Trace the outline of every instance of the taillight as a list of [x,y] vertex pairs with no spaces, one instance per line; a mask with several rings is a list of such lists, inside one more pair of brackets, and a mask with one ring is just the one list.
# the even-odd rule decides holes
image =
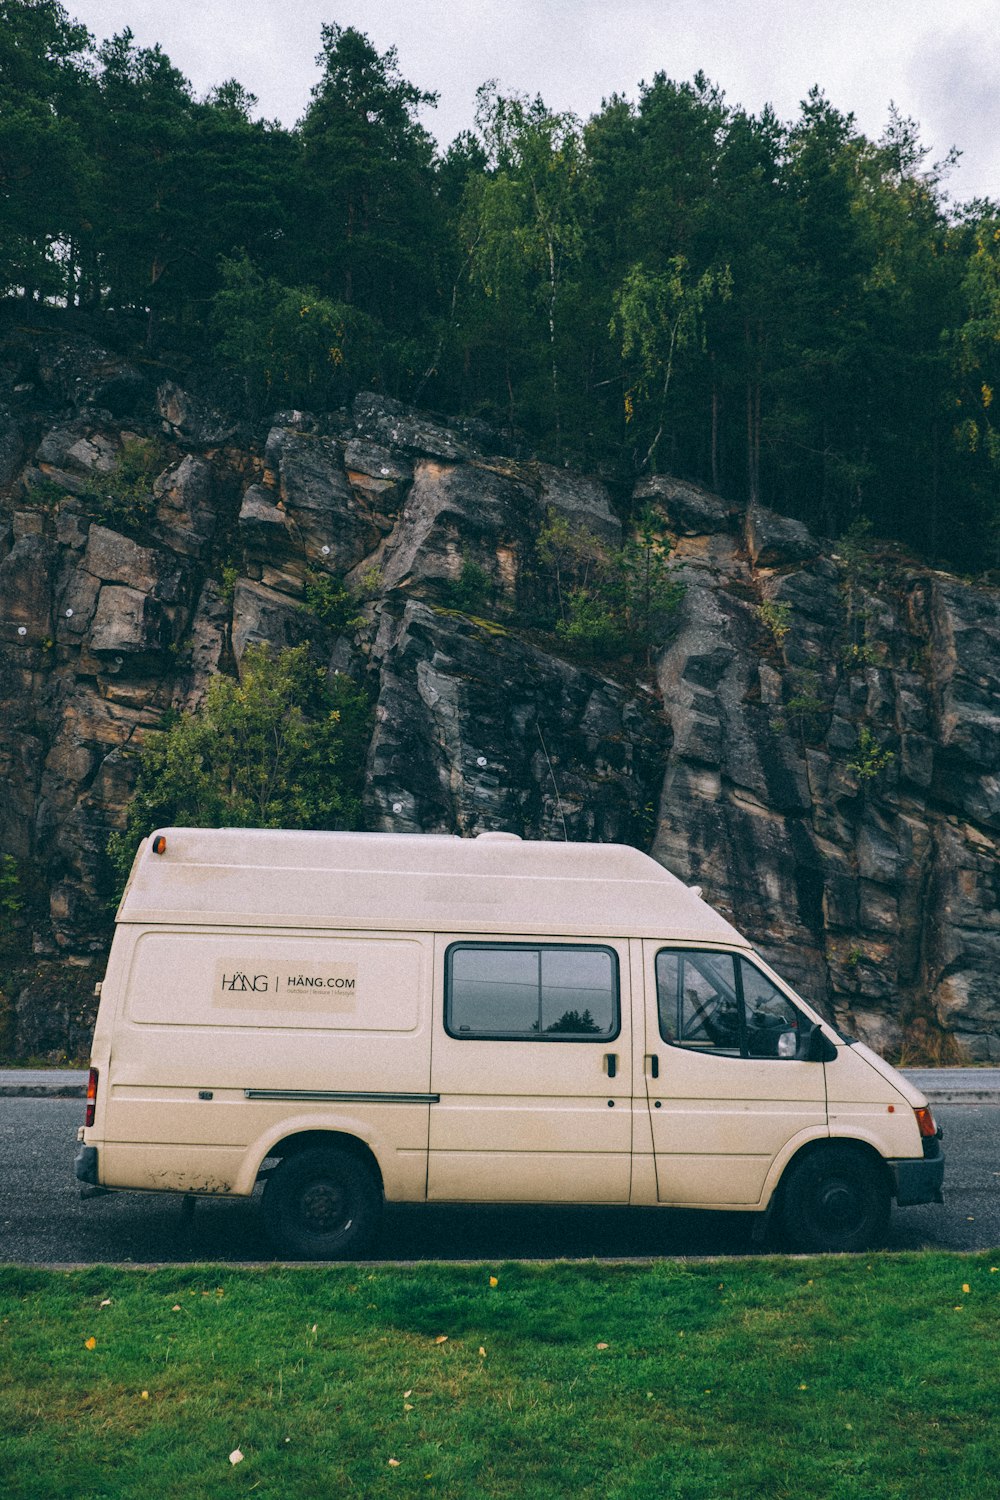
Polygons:
[[928,1138],[935,1137],[939,1130],[934,1120],[930,1108],[926,1106],[914,1109],[915,1115],[921,1137]]
[[91,1067],[89,1071],[86,1094],[85,1127],[93,1127],[95,1116],[98,1081],[99,1074],[97,1068]]

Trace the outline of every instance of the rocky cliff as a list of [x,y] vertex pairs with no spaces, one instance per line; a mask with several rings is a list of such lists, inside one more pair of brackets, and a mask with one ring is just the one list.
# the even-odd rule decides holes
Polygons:
[[[838,549],[764,509],[739,514],[714,495],[662,475],[616,497],[599,480],[525,459],[477,423],[447,423],[363,394],[348,414],[278,413],[261,433],[246,428],[216,399],[78,338],[22,336],[0,375],[0,850],[15,857],[18,883],[8,885],[3,1050],[19,1055],[86,1052],[113,888],[104,845],[123,819],[143,738],[171,710],[196,707],[213,673],[236,671],[248,643],[295,644],[308,637],[330,668],[367,683],[375,706],[364,793],[369,828],[465,833],[502,826],[530,837],[628,841],[646,848],[749,932],[769,959],[844,1027],[888,1051],[994,1059],[1000,1055],[1000,919],[996,899],[1000,786],[1000,596],[857,538]],[[558,516],[613,548],[630,513],[651,505],[673,538],[685,592],[670,627],[650,652],[593,663],[570,657],[528,607],[539,528]],[[338,636],[306,605],[322,576],[346,581],[358,600],[358,618]],[[481,595],[471,608],[459,585],[473,563]]]

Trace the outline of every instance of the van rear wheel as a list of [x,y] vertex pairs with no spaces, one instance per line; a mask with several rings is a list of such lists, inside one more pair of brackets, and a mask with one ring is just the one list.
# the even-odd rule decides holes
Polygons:
[[878,1166],[848,1144],[833,1144],[814,1150],[792,1165],[784,1182],[780,1220],[784,1236],[794,1249],[806,1252],[854,1252],[872,1248],[882,1242],[888,1229],[890,1210],[890,1190]]
[[295,1257],[320,1260],[356,1257],[370,1244],[377,1230],[382,1208],[382,1194],[370,1171],[352,1153],[333,1147],[314,1147],[284,1158],[268,1179],[262,1196],[262,1213],[267,1234],[278,1251]]

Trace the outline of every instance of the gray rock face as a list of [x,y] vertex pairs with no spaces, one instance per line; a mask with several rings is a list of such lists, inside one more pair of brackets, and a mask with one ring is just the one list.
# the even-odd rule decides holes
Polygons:
[[788,564],[808,561],[816,557],[820,550],[820,545],[801,522],[755,506],[748,511],[746,518],[746,542],[754,565],[761,568],[770,568]]
[[688,536],[706,535],[729,530],[736,513],[722,498],[694,484],[666,475],[657,475],[640,482],[635,493],[637,502],[658,506],[664,514],[672,530],[679,535]]
[[461,461],[470,457],[477,450],[450,429],[442,426],[396,401],[372,392],[361,392],[355,399],[351,410],[358,436],[380,445],[445,461]]
[[268,439],[267,460],[276,460],[279,479],[279,491],[290,537],[298,553],[314,568],[345,572],[373,549],[380,533],[348,481],[339,444],[332,439],[286,430]]
[[446,465],[426,459],[416,463],[414,481],[399,523],[381,547],[374,561],[381,567],[381,588],[387,592],[398,588],[419,592],[428,584],[457,579],[466,560],[480,565],[499,587],[513,594],[518,572],[518,559],[539,519],[537,499],[528,485],[479,465]]
[[149,382],[136,365],[86,339],[69,337],[40,340],[36,353],[39,382],[46,393],[57,402],[82,410],[96,408],[116,417],[130,416],[147,402],[150,394]]
[[613,547],[620,545],[622,538],[621,520],[613,513],[607,489],[599,480],[548,465],[537,464],[531,467],[540,484],[539,500],[544,509],[550,509],[563,516],[575,528],[589,532],[601,542]]
[[[1000,1056],[1000,922],[996,899],[996,774],[1000,724],[1000,595],[941,575],[890,564],[891,574],[865,586],[813,550],[813,543],[764,517],[745,564],[734,540],[707,557],[696,541],[689,544],[688,587],[677,632],[660,657],[659,678],[672,737],[652,852],[681,877],[702,885],[708,898],[755,938],[774,965],[853,1033],[893,1048],[940,1026],[969,1057]],[[858,618],[865,619],[865,642],[856,644]],[[786,571],[776,578],[769,571],[779,560]]]
[[487,829],[506,829],[533,838],[641,842],[648,819],[648,804],[658,777],[665,731],[653,704],[625,691],[620,685],[529,647],[500,627],[458,618],[413,600],[400,611],[383,606],[371,658],[378,684],[375,732],[370,751],[367,795],[372,827],[388,831],[437,831],[470,835]]
[[163,472],[155,481],[156,519],[154,534],[162,545],[183,556],[202,559],[206,557],[216,528],[215,492],[212,467],[203,459],[189,453],[180,462]]
[[[376,710],[364,795],[370,827],[460,833],[505,827],[530,837],[623,840],[643,846],[732,917],[776,966],[849,1031],[890,1049],[945,1041],[971,1058],[1000,1058],[1000,906],[1000,594],[884,555],[867,570],[823,547],[800,525],[757,508],[746,518],[698,486],[660,475],[639,485],[634,508],[654,507],[677,538],[686,591],[672,630],[645,661],[619,661],[607,672],[571,659],[529,612],[536,537],[551,511],[616,548],[624,531],[602,483],[572,471],[501,457],[488,429],[456,427],[369,394],[348,414],[279,413],[263,448],[233,446],[233,420],[172,386],[130,415],[130,431],[166,423],[175,441],[155,485],[153,514],[130,536],[92,521],[85,496],[122,448],[123,424],[94,406],[122,363],[93,346],[51,345],[38,384],[60,417],[18,414],[33,447],[8,446],[9,498],[0,501],[0,851],[14,854],[34,894],[22,923],[31,961],[11,994],[17,1045],[35,1051],[85,1045],[92,1005],[73,976],[94,977],[107,936],[107,835],[122,823],[136,773],[135,751],[168,709],[196,709],[215,673],[235,670],[251,642],[292,645],[307,639],[328,668],[366,681]],[[358,618],[339,639],[308,609],[318,575],[356,586]],[[452,608],[468,562],[485,578],[481,608]]]
[[237,433],[239,424],[230,413],[218,409],[198,396],[167,380],[156,391],[156,407],[165,430],[183,443],[209,447],[228,442]]

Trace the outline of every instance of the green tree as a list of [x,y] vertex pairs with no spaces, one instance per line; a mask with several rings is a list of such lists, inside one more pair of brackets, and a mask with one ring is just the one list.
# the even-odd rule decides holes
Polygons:
[[322,71],[301,124],[303,206],[307,213],[309,254],[304,266],[306,279],[337,302],[355,306],[390,327],[412,332],[433,300],[433,140],[418,119],[419,110],[436,104],[437,94],[421,90],[401,77],[395,47],[380,54],[363,32],[333,23],[322,27],[322,48],[316,60]]
[[547,340],[548,405],[557,453],[560,449],[563,425],[560,356],[562,301],[566,278],[583,251],[578,209],[578,183],[582,161],[579,123],[573,115],[550,112],[539,97],[531,101],[519,94],[502,95],[493,81],[482,86],[477,95],[477,123],[491,169],[469,181],[463,224],[474,278],[487,298],[494,302],[497,320],[507,328],[530,327],[533,312],[542,312]]
[[214,677],[200,711],[183,714],[164,731],[147,736],[140,755],[139,774],[124,829],[110,837],[108,853],[120,877],[126,877],[138,842],[157,826],[355,828],[360,818],[360,786],[369,728],[368,701],[355,685],[340,675],[331,680],[310,660],[306,644],[274,654],[263,645],[248,647],[242,659],[240,678]]
[[1000,424],[995,413],[1000,409],[1000,213],[986,211],[974,226],[962,286],[964,319],[951,336],[954,442],[969,482],[971,508],[959,520],[964,530],[988,541],[988,557],[993,567],[1000,566]]
[[656,429],[639,469],[654,465],[664,431],[669,393],[679,355],[691,345],[701,346],[703,339],[703,316],[706,305],[712,297],[729,298],[732,282],[728,267],[707,270],[695,279],[684,256],[675,256],[663,273],[650,272],[640,263],[630,269],[614,298],[613,329],[620,333],[623,359],[633,358],[639,372],[634,391],[653,406]]
[[360,387],[376,382],[380,361],[380,332],[377,323],[358,308],[323,297],[316,289],[284,286],[275,277],[264,278],[245,254],[221,260],[221,286],[213,298],[211,316],[217,349],[241,371],[251,412],[259,416],[269,404],[286,403],[322,408],[339,405]]
[[57,0],[0,0],[0,200],[3,206],[3,232],[0,238],[0,293],[18,292],[29,302],[45,296],[73,296],[77,245],[86,232],[88,195],[92,186],[93,164],[81,124],[82,102],[91,87],[90,71],[93,42],[86,28],[71,20]]
[[189,84],[159,46],[140,48],[127,28],[99,48],[98,97],[90,128],[101,173],[97,205],[98,284],[110,287],[114,306],[143,313],[147,321],[147,342],[152,343],[160,310],[170,303],[174,283],[200,241],[201,225],[198,206],[188,191],[196,108]]

